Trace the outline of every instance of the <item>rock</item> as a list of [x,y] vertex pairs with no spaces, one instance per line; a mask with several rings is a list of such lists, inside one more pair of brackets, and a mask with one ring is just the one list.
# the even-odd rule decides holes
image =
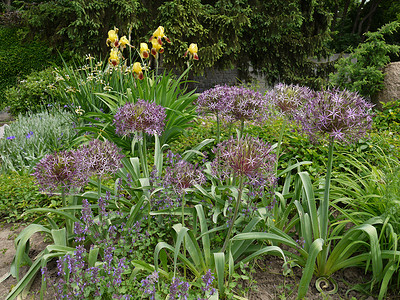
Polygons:
[[400,99],[400,62],[392,62],[386,66],[383,70],[385,74],[384,85],[384,89],[378,93],[376,97],[378,101],[386,103],[395,100]]
[[10,114],[8,108],[7,108],[2,111],[0,111],[0,123],[4,123],[12,121],[13,119],[12,115]]

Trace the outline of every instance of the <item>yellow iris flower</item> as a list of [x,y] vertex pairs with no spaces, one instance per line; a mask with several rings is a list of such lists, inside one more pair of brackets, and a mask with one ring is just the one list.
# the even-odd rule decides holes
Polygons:
[[153,38],[151,41],[152,45],[151,54],[155,57],[156,57],[158,53],[162,53],[164,52],[164,48],[161,45],[156,38]]
[[149,49],[147,43],[140,43],[140,56],[143,58],[148,58],[149,56]]
[[124,49],[126,45],[129,45],[129,40],[125,37],[127,36],[123,36],[119,41],[119,43]]
[[115,44],[116,41],[118,44],[118,36],[117,34],[118,30],[116,27],[115,30],[109,30],[108,33],[108,37],[106,41],[107,45]]
[[135,62],[133,65],[132,69],[135,74],[137,75],[140,80],[142,80],[144,77],[142,70],[142,68],[140,62]]
[[162,38],[164,38],[169,44],[170,42],[170,41],[166,35],[164,33],[164,28],[163,26],[159,26],[154,32],[149,41],[153,41],[151,40],[156,39],[161,46],[162,44]]
[[191,59],[193,58],[195,60],[199,60],[198,53],[197,55],[198,49],[198,48],[197,44],[193,43],[191,43],[184,56],[185,58],[189,52],[189,58]]
[[114,49],[112,49],[110,53],[109,62],[110,63],[114,66],[118,65],[119,63],[119,51]]

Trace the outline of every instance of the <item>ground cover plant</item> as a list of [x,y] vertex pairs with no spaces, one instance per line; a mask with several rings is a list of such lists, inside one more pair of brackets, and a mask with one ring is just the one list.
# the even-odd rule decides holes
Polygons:
[[[180,87],[181,78],[176,79],[169,73],[147,72],[149,65],[140,61],[126,66],[122,55],[130,45],[129,38],[119,37],[116,29],[109,31],[107,43],[112,47],[106,68],[116,76],[115,85],[121,84],[120,90],[110,94],[94,89],[86,104],[83,96],[75,96],[93,83],[88,74],[78,75],[68,68],[59,85],[61,93],[65,93],[66,84],[76,84],[75,91],[65,96],[82,133],[70,146],[46,153],[30,166],[41,191],[61,196],[60,207],[36,207],[25,214],[41,213],[41,223],[36,221],[24,229],[15,240],[16,252],[10,273],[20,280],[6,299],[14,299],[27,288],[36,274],[42,273],[42,297],[53,288],[58,299],[224,299],[246,297],[246,291],[234,288],[246,264],[261,256],[272,255],[281,257],[285,273],[301,267],[302,276],[297,289],[297,298],[304,298],[313,276],[317,277],[317,287],[323,295],[336,292],[337,287],[331,275],[337,271],[349,267],[359,267],[372,274],[372,280],[362,283],[372,292],[383,298],[398,275],[398,262],[396,214],[385,214],[378,198],[393,197],[398,179],[394,170],[386,188],[382,188],[380,168],[397,166],[398,158],[393,152],[383,153],[376,167],[369,159],[380,149],[366,135],[372,126],[372,106],[356,93],[337,89],[315,91],[300,86],[279,85],[265,95],[243,87],[217,86],[199,95]],[[151,55],[158,60],[168,39],[164,27],[159,27],[151,36],[151,47],[141,45],[137,58],[145,59]],[[33,261],[29,256],[29,240],[35,232],[43,232],[51,243]],[[186,58],[192,63],[199,58],[195,45],[188,47]],[[186,139],[166,133],[173,128],[182,133],[192,126]],[[20,267],[25,264],[31,266],[25,276],[20,276]],[[125,82],[121,71],[130,70],[129,81]],[[56,260],[57,270],[53,275],[49,263]],[[364,167],[353,153],[365,156]],[[333,284],[330,290],[323,287],[329,283]],[[372,188],[364,190],[366,181]]]

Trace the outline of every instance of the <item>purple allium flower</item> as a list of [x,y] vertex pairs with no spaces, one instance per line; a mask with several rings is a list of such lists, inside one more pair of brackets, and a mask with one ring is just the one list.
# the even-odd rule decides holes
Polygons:
[[262,121],[266,119],[267,115],[267,103],[266,98],[260,93],[243,87],[231,86],[220,86],[218,85],[202,93],[198,98],[196,102],[198,107],[196,111],[202,114],[211,112],[219,115],[229,122],[250,120],[251,121]]
[[232,86],[227,96],[230,97],[233,104],[232,108],[227,117],[231,117],[235,121],[251,121],[260,122],[264,121],[267,117],[268,110],[267,109],[267,104],[266,97],[260,93],[243,87]]
[[315,92],[307,87],[303,87],[298,85],[290,85],[279,83],[272,90],[268,92],[266,96],[271,104],[275,106],[282,114],[289,116],[293,113],[306,102],[313,97]]
[[126,135],[130,135],[136,132],[145,132],[151,135],[155,134],[159,135],[163,132],[165,125],[165,119],[166,117],[165,108],[153,102],[149,102],[144,100],[138,99],[137,103],[128,103],[126,104],[118,110],[114,117],[114,124],[116,128],[116,133],[121,136]]
[[303,130],[310,138],[314,142],[321,138],[328,138],[347,143],[352,143],[365,135],[372,125],[372,115],[371,110],[373,105],[369,103],[357,93],[345,90],[341,91],[336,89],[317,92],[313,98],[309,99],[303,107],[295,116],[297,120],[301,125]]
[[195,104],[197,105],[197,112],[202,115],[209,113],[213,113],[221,115],[225,115],[232,109],[233,105],[231,99],[226,95],[230,92],[230,87],[226,85],[223,86],[217,85],[213,88],[205,91],[199,95]]
[[60,190],[67,194],[72,187],[78,189],[82,187],[88,182],[89,176],[88,170],[84,164],[84,159],[80,151],[63,151],[61,152],[47,155],[43,158],[40,161],[36,166],[33,174],[36,178],[37,181],[40,186],[40,190],[52,193]]
[[80,150],[82,153],[85,160],[85,165],[89,170],[91,174],[95,174],[98,176],[102,176],[105,174],[115,174],[122,165],[121,160],[124,156],[121,154],[121,150],[113,143],[106,140],[102,141],[96,139],[91,141],[87,144],[82,146]]
[[14,136],[10,136],[5,139],[11,140],[17,138]]
[[185,189],[189,188],[197,184],[199,185],[203,184],[206,180],[205,176],[202,172],[198,167],[198,164],[194,165],[182,159],[179,155],[175,155],[171,152],[169,152],[170,162],[171,166],[165,167],[165,175],[163,179],[163,185],[166,187],[171,186],[177,194],[181,194],[185,193]]
[[257,138],[248,135],[243,138],[239,139],[231,137],[231,139],[220,143],[213,150],[216,156],[214,160],[211,164],[213,175],[219,177],[222,181],[232,176],[247,176],[250,181],[256,183],[259,187],[272,186],[276,180],[274,174],[275,155],[271,153],[271,146],[267,143]]

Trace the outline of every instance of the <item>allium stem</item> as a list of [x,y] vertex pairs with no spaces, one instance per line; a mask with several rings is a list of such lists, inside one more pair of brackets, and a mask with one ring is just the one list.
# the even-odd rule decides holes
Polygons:
[[[184,217],[185,199],[185,193],[182,193],[182,211],[181,209],[182,217],[182,228],[185,227]],[[185,236],[183,239],[183,257],[186,257],[186,251],[185,240]],[[186,264],[183,265],[184,269],[184,277],[186,281]]]
[[[101,197],[101,175],[99,175],[97,176],[98,190],[98,199],[102,198]],[[103,217],[101,213],[99,212],[99,217],[101,225],[103,220],[102,219],[102,217]],[[100,211],[100,209],[98,210]]]
[[241,201],[243,186],[243,177],[245,176],[240,176],[239,182],[239,186],[237,199],[234,213],[232,221],[228,230],[228,232],[222,248],[221,252],[225,252],[226,249],[231,235],[234,224],[236,219]]
[[325,240],[326,240],[327,236],[328,229],[329,209],[329,203],[330,187],[331,175],[333,159],[334,139],[335,138],[331,138],[330,140],[328,154],[327,171],[325,180],[324,191],[324,196],[323,201],[321,204],[321,229],[320,227],[321,234],[321,238]]
[[244,119],[242,119],[240,125],[240,136],[238,137],[239,139],[243,136],[244,128]]
[[217,123],[217,141],[216,139],[217,145],[220,141],[220,121],[218,111],[216,115]]
[[146,135],[144,131],[141,132],[142,138],[143,139],[139,139],[139,156],[142,163],[144,176],[145,178],[149,178],[149,172],[147,162],[147,150],[146,139]]
[[277,144],[276,153],[275,170],[275,175],[277,175],[278,163],[280,153],[281,143],[282,145],[283,135],[286,127],[287,119],[285,118],[283,118],[283,123],[281,127],[280,133]]

